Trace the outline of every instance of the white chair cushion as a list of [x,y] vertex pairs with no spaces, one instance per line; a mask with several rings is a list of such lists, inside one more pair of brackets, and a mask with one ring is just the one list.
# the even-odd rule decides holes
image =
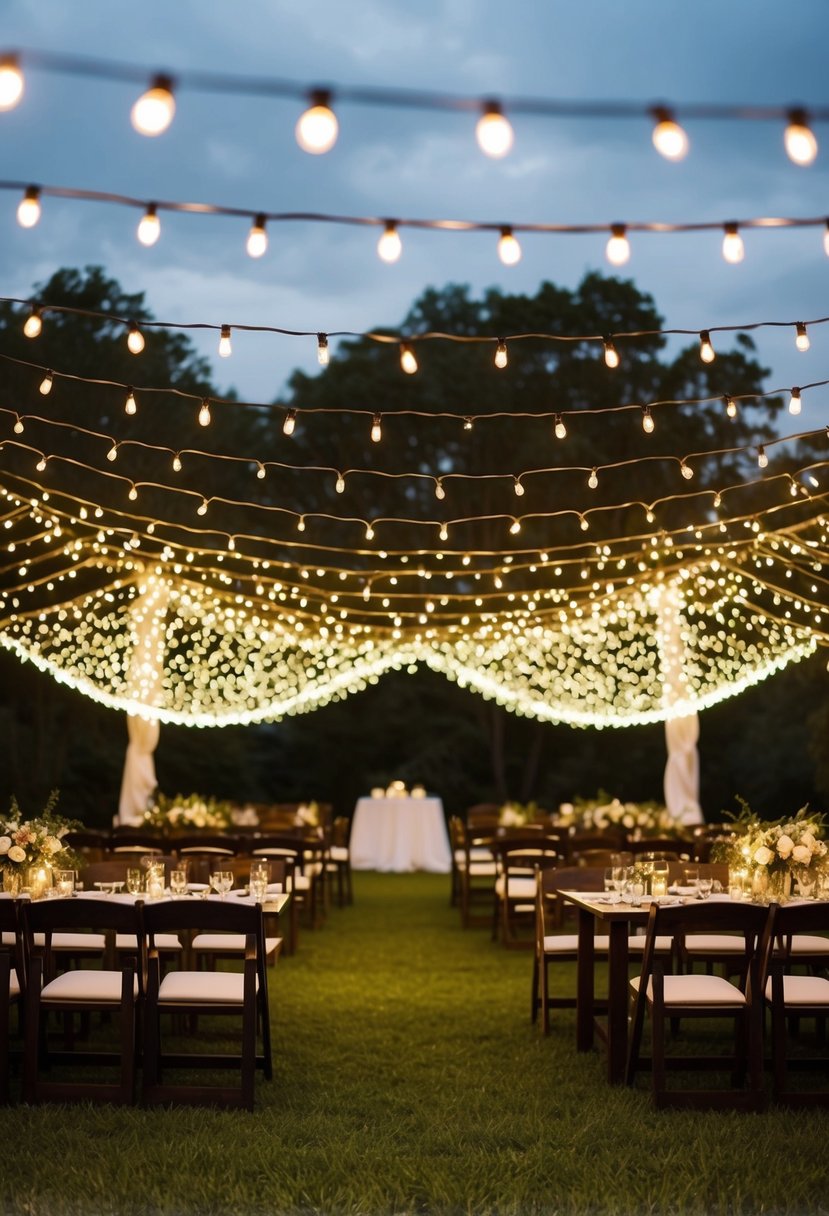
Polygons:
[[242,1006],[244,998],[244,978],[241,973],[180,971],[168,973],[162,980],[159,989],[159,1004],[197,1003],[236,1004]]
[[740,956],[745,955],[745,939],[740,935],[709,933],[707,934],[688,934],[685,939],[685,946],[688,954]]
[[[41,994],[42,1001],[67,1001],[121,1003],[122,972],[118,971],[88,970],[78,969],[61,974],[44,987]],[[138,977],[134,977],[134,997],[138,996]]]
[[21,993],[20,985],[16,970],[13,967],[10,972],[9,983],[9,999],[12,1000],[17,998]]
[[[69,933],[57,932],[52,935],[52,947],[54,951],[78,952],[84,950],[94,953],[101,953],[105,948],[105,938],[104,934],[86,933]],[[34,933],[33,938],[33,945],[38,948],[43,948],[45,944],[45,937],[43,933]],[[15,939],[15,934],[3,932],[2,937],[2,946],[13,946]]]
[[235,852],[231,849],[215,846],[190,846],[178,850],[180,856],[185,857],[194,853],[214,855],[220,857],[233,857]]
[[348,862],[349,858],[349,851],[347,847],[341,846],[331,846],[329,850],[330,859],[335,862],[344,863]]
[[[665,1005],[710,1007],[743,1007],[746,1002],[745,995],[733,984],[721,977],[704,975],[669,975],[664,977],[664,995]],[[648,1000],[653,1001],[653,981],[649,978],[647,993]],[[641,977],[635,977],[630,982],[631,988],[638,992]]]
[[[220,953],[230,953],[244,955],[246,947],[246,939],[244,934],[210,934],[204,933],[198,935],[193,939],[192,946],[195,951],[207,953],[215,952]],[[268,955],[274,951],[282,939],[268,936],[265,940],[265,950]]]
[[[789,1006],[829,1006],[829,980],[819,977],[796,975],[784,975],[783,980],[783,989],[784,1005]],[[772,980],[768,979],[765,993],[767,1000],[772,1000]]]
[[[509,883],[508,898],[514,900],[534,900],[536,885],[535,878],[509,877]],[[505,882],[506,876],[502,874],[497,879],[495,885],[495,891],[499,898],[504,898]]]
[[[487,861],[482,860],[478,861],[471,861],[467,871],[471,877],[495,877],[497,873],[497,868],[496,864],[493,860]],[[467,866],[461,867],[466,870]]]
[[[160,951],[181,951],[181,942],[175,934],[156,934],[154,941],[155,947]],[[116,934],[115,943],[116,950],[137,950],[137,939],[135,935],[123,934]]]
[[[569,954],[575,957],[578,952],[578,935],[574,934],[545,935],[544,942],[544,953],[552,955]],[[609,937],[597,935],[594,939],[594,952],[607,954],[609,950]]]
[[[295,873],[294,878],[294,885],[296,890],[301,892],[310,890],[311,884],[310,878],[302,874]],[[287,891],[292,891],[292,885],[289,878],[287,885]]]
[[[630,953],[643,953],[646,941],[646,934],[632,934],[628,940],[628,949]],[[657,935],[655,942],[655,951],[659,954],[670,954],[672,950],[673,938],[668,935]]]
[[793,936],[791,940],[791,955],[806,954],[818,954],[829,955],[829,939],[818,935],[800,934]]

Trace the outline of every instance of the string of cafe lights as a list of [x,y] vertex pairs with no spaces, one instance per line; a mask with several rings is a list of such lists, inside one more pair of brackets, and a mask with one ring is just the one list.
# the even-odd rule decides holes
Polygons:
[[419,89],[345,85],[310,86],[293,80],[188,69],[161,71],[133,64],[66,53],[26,49],[0,51],[0,111],[12,109],[20,103],[25,93],[24,69],[148,86],[131,107],[130,118],[136,132],[153,138],[166,132],[174,119],[178,96],[184,91],[290,100],[305,105],[294,128],[299,147],[310,154],[325,154],[337,141],[340,123],[334,106],[352,104],[478,115],[475,132],[480,151],[496,160],[509,154],[515,136],[508,114],[554,118],[643,119],[651,124],[653,146],[669,161],[681,161],[689,152],[690,140],[679,120],[774,121],[782,126],[785,152],[795,165],[809,166],[818,154],[818,144],[811,123],[829,119],[827,107],[728,104],[719,102],[673,104],[529,97],[479,97]]
[[208,203],[139,198],[129,195],[80,188],[32,184],[16,180],[0,180],[0,191],[22,193],[16,212],[19,225],[30,230],[41,221],[43,199],[52,198],[125,207],[140,213],[135,236],[144,247],[153,247],[162,235],[161,214],[168,214],[230,217],[250,221],[244,248],[251,258],[261,258],[269,248],[267,225],[299,223],[382,229],[376,248],[379,259],[389,264],[397,263],[403,252],[402,230],[461,233],[498,234],[496,251],[502,265],[516,265],[523,256],[517,234],[560,236],[608,234],[605,252],[608,263],[617,268],[628,264],[632,253],[630,233],[663,235],[719,232],[722,236],[721,253],[726,262],[737,265],[745,259],[744,231],[819,228],[823,230],[823,252],[829,257],[829,217],[758,217],[721,221],[652,222],[638,221],[595,223],[539,223],[345,215],[305,211],[269,211],[261,208],[237,207]]

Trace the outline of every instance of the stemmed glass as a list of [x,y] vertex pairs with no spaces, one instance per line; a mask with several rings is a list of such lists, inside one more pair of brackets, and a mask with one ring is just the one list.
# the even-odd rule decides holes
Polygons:
[[234,878],[233,873],[229,871],[216,871],[211,874],[211,883],[223,901],[226,893],[232,889]]
[[187,890],[187,874],[185,870],[181,869],[176,869],[170,871],[170,888],[172,893],[177,896],[181,896],[185,894]]
[[697,886],[698,898],[704,900],[708,898],[712,892],[714,881],[710,875],[701,874],[697,881]]

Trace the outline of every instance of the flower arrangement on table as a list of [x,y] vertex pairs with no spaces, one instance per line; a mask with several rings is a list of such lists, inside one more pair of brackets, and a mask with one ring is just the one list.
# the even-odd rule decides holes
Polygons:
[[315,801],[298,805],[295,817],[296,826],[316,828],[320,826],[319,811],[319,804]]
[[572,803],[561,804],[557,818],[562,826],[572,827],[576,830],[601,831],[610,827],[622,828],[630,832],[640,832],[647,835],[674,836],[682,834],[683,825],[669,814],[665,806],[655,801],[635,802],[623,802],[617,798],[610,798],[603,790],[593,799],[577,799]]
[[536,802],[531,802],[525,805],[508,800],[499,810],[498,822],[500,827],[522,827],[533,821],[538,810]]
[[53,813],[60,793],[54,789],[50,794],[42,813],[35,818],[24,819],[16,798],[12,796],[7,817],[0,821],[0,865],[4,888],[16,893],[25,880],[27,869],[45,870],[49,875],[53,868],[75,869],[79,860],[69,847],[64,844],[64,838],[68,832],[81,826],[78,822],[65,819]]
[[194,793],[186,797],[177,795],[171,799],[159,794],[152,805],[144,814],[145,826],[162,829],[205,829],[223,831],[231,827],[233,816],[233,808],[229,802],[221,801]]
[[752,892],[761,896],[770,893],[776,898],[786,898],[793,878],[797,878],[805,889],[810,889],[829,872],[829,848],[824,838],[826,833],[824,815],[810,812],[805,805],[793,816],[771,821],[761,821],[743,799],[737,798],[742,810],[733,817],[734,836],[714,843],[711,858],[728,863],[732,870],[743,871],[750,880]]

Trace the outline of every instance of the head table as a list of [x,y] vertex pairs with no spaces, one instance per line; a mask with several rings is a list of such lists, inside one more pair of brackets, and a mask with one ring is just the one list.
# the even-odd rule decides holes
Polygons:
[[442,801],[435,797],[399,797],[362,797],[357,802],[353,820],[350,842],[351,863],[353,869],[389,872],[406,872],[418,870],[447,874],[451,867],[451,855]]

